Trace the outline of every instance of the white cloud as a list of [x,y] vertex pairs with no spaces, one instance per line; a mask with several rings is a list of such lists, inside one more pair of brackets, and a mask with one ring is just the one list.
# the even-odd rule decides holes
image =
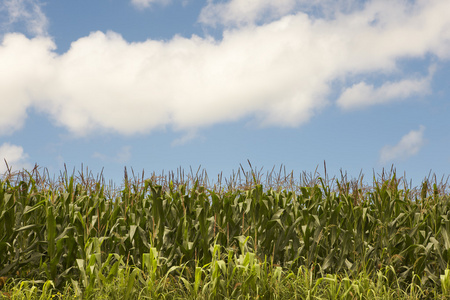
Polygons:
[[27,114],[27,109],[41,97],[53,89],[52,76],[55,76],[55,54],[51,52],[55,47],[52,41],[47,37],[37,37],[29,40],[20,34],[9,34],[4,37],[2,44],[0,44],[0,102],[2,109],[0,109],[0,134],[9,134],[23,127]]
[[118,151],[115,157],[115,161],[120,162],[118,163],[123,163],[127,162],[131,159],[132,155],[131,150],[131,146],[124,146]]
[[146,8],[153,4],[157,3],[165,5],[171,2],[169,1],[171,0],[131,0],[131,3],[137,7],[140,8]]
[[104,161],[106,161],[108,158],[108,156],[102,153],[98,152],[94,152],[92,156],[92,158],[98,159]]
[[424,144],[424,139],[423,135],[424,133],[425,127],[421,125],[419,130],[413,130],[401,138],[401,140],[394,146],[387,145],[383,147],[380,152],[380,163],[385,164],[383,163],[399,160],[404,160],[408,158],[417,154]]
[[47,33],[48,21],[44,13],[42,12],[41,7],[42,4],[37,0],[3,0],[0,4],[0,12],[4,11],[7,15],[2,25],[4,27],[9,27],[16,23],[24,22],[28,32],[34,35],[46,35]]
[[202,137],[195,131],[188,131],[179,138],[176,139],[172,141],[171,145],[174,146],[181,146],[193,140]]
[[337,101],[338,106],[346,110],[366,107],[377,104],[382,104],[407,98],[414,95],[422,95],[428,93],[430,89],[431,76],[419,79],[407,79],[396,82],[387,82],[377,88],[364,82],[360,82],[345,90]]
[[[54,42],[48,37],[27,38],[20,34],[6,34],[0,45],[0,106],[8,108],[0,111],[0,133],[9,133],[20,128],[26,116],[27,109],[32,108],[46,114],[57,124],[78,135],[109,131],[125,134],[143,133],[165,127],[190,132],[202,127],[253,116],[261,125],[297,126],[306,122],[329,103],[327,99],[331,82],[371,72],[396,72],[396,60],[402,58],[420,58],[429,53],[440,59],[450,58],[450,0],[426,0],[411,4],[405,1],[371,1],[363,8],[347,13],[339,13],[333,18],[314,19],[300,12],[260,26],[252,25],[225,31],[221,40],[195,36],[188,38],[176,36],[168,41],[148,41],[130,44],[117,33],[95,32],[74,42],[66,53],[56,55]],[[387,98],[400,95],[409,78],[395,83],[387,84],[381,89],[391,91]]]
[[275,1],[271,0],[232,0],[228,2],[219,1],[218,3],[210,0],[207,5],[203,8],[199,17],[199,22],[213,26],[219,23],[227,25],[239,25],[253,23],[259,21],[263,18],[267,18],[272,19],[281,17],[292,11],[295,7],[297,0],[279,0]]
[[[260,22],[272,21],[288,14],[294,14],[301,11],[309,14],[311,18],[320,18],[333,19],[338,15],[344,13],[348,13],[364,7],[365,3],[370,1],[364,0],[279,0],[275,1],[271,0],[208,0],[206,5],[201,12],[198,21],[201,23],[212,26],[219,24],[227,26],[243,26]],[[373,2],[382,2],[380,1],[371,1]]]
[[21,146],[13,145],[9,143],[3,143],[0,147],[0,175],[3,175],[7,170],[7,162],[9,168],[13,171],[20,170],[24,168],[26,169],[30,169],[31,165],[28,161],[28,155],[26,154]]

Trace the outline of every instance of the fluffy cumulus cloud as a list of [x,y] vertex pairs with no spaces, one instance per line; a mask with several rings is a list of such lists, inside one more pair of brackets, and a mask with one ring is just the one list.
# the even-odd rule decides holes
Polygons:
[[8,168],[13,171],[21,170],[23,168],[30,169],[31,165],[28,161],[28,155],[24,151],[24,149],[20,146],[15,145],[8,143],[3,143],[0,147],[0,176],[4,175],[8,170]]
[[388,162],[392,162],[398,160],[404,160],[408,158],[417,154],[424,144],[424,135],[425,127],[421,125],[418,130],[413,130],[401,138],[401,139],[396,145],[392,146],[388,145],[382,148],[380,152],[380,162],[383,164]]
[[[330,103],[328,99],[332,83],[338,81],[345,82],[346,77],[376,72],[384,73],[398,72],[396,62],[400,58],[421,58],[428,53],[439,59],[448,59],[450,55],[450,0],[389,1],[373,0],[360,7],[328,17],[311,17],[308,13],[299,11],[259,25],[252,24],[225,30],[221,39],[194,36],[187,38],[177,36],[167,41],[148,40],[144,42],[130,43],[114,32],[95,32],[74,42],[66,53],[56,54],[53,39],[45,36],[30,38],[18,33],[6,34],[0,42],[0,105],[9,109],[0,111],[0,134],[10,133],[24,125],[28,109],[33,109],[47,115],[57,124],[78,135],[107,131],[129,134],[146,132],[163,127],[195,133],[196,129],[214,124],[251,117],[263,126],[298,126],[307,121]],[[430,79],[426,77],[417,79],[406,78],[374,88],[369,82],[346,88],[338,104],[345,108],[358,107],[409,96],[408,87],[420,84],[413,93],[421,93],[427,89]],[[382,101],[366,96],[371,92],[382,96]],[[287,7],[280,10],[280,15],[289,9],[290,1],[283,2]],[[259,5],[249,10],[260,11]]]
[[0,102],[2,109],[0,109],[0,134],[7,134],[21,128],[24,124],[27,114],[27,110],[31,105],[36,104],[40,97],[44,97],[55,88],[52,86],[51,77],[55,76],[55,55],[51,52],[55,47],[50,38],[46,37],[37,37],[30,40],[21,34],[9,34],[4,37],[0,47]]

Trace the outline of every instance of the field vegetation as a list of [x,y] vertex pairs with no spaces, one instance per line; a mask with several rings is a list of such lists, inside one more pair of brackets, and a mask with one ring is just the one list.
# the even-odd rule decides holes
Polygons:
[[355,179],[348,179],[346,174],[332,178],[314,173],[303,173],[296,177],[282,169],[264,174],[250,166],[251,170],[241,169],[229,178],[210,180],[205,172],[185,173],[181,170],[160,176],[129,175],[125,170],[123,186],[118,188],[106,183],[101,175],[96,177],[87,171],[69,175],[67,170],[54,180],[43,170],[6,174],[0,182],[0,299],[450,299],[450,198],[445,181],[429,175],[419,187],[413,187],[393,170],[374,175],[370,185],[365,184],[362,175]]

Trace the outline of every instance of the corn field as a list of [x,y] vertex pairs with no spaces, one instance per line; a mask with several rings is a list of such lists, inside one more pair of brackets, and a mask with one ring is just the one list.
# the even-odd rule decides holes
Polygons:
[[173,174],[129,179],[126,172],[123,188],[111,189],[99,178],[62,174],[58,182],[52,182],[36,170],[7,177],[0,182],[0,298],[9,299],[314,299],[445,299],[450,296],[450,197],[445,184],[424,180],[420,187],[410,188],[393,173],[373,180],[373,186],[363,186],[362,181],[313,176],[304,176],[302,182],[293,182],[293,176],[269,176],[264,185],[258,172],[243,172],[245,182],[240,182],[236,174],[223,184],[207,184],[204,176],[177,177]]

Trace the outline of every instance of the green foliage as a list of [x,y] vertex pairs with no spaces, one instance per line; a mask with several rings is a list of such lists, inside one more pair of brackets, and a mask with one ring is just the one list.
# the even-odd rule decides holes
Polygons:
[[183,184],[158,185],[154,179],[133,184],[127,181],[122,191],[109,194],[100,181],[88,184],[67,175],[61,187],[45,188],[30,174],[13,185],[9,180],[0,181],[0,277],[16,282],[9,290],[31,299],[49,299],[65,289],[75,298],[133,299],[138,298],[239,299],[322,299],[406,299],[435,298],[437,294],[448,296],[450,289],[448,266],[450,262],[450,197],[425,181],[414,197],[410,190],[401,190],[395,174],[387,180],[375,181],[372,189],[350,188],[349,182],[335,181],[337,187],[333,189],[320,177],[314,184],[293,189],[274,189],[255,183],[246,189],[219,190],[200,185],[198,181],[190,188]]

